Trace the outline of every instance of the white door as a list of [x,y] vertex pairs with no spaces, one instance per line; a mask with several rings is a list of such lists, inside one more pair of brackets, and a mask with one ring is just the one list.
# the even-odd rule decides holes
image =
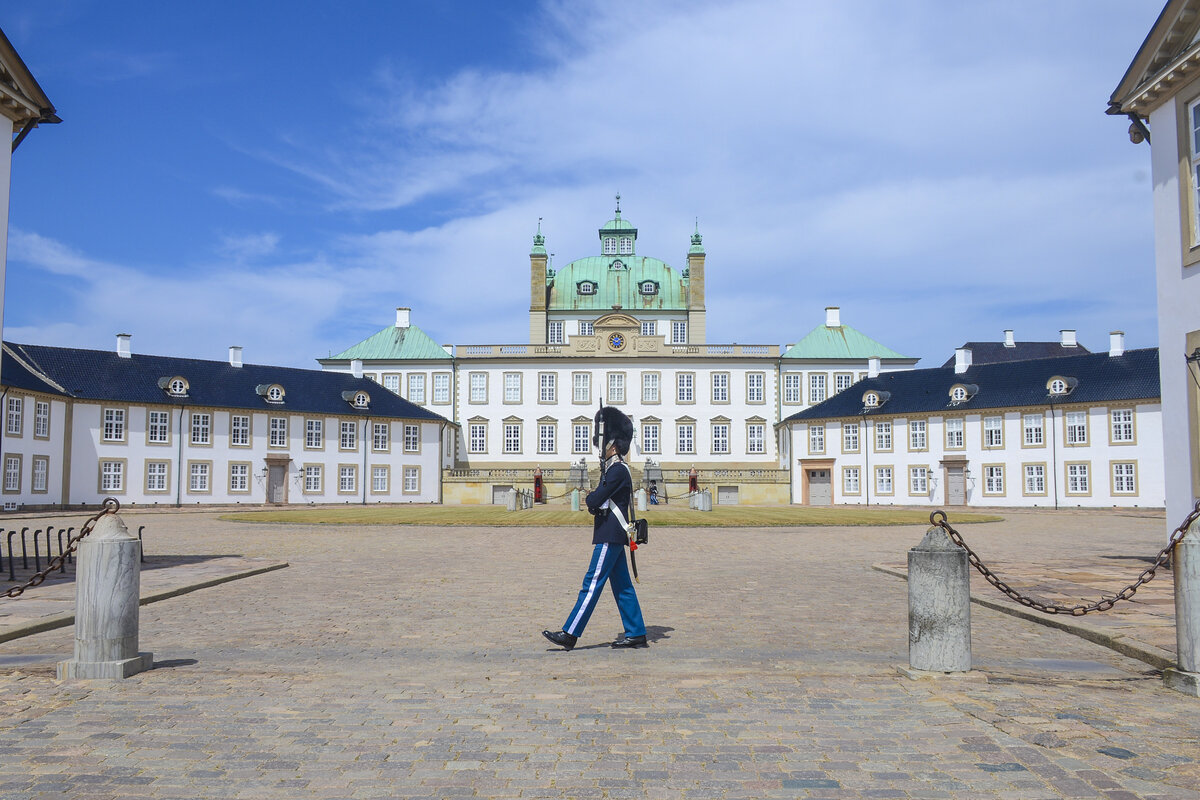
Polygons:
[[808,470],[809,490],[809,504],[815,506],[832,506],[831,471],[826,469]]
[[508,495],[513,487],[509,485],[493,485],[492,495],[493,495],[492,503],[499,505],[506,505],[508,501]]
[[268,475],[268,501],[272,503],[282,503],[286,502],[286,496],[285,492],[287,471],[286,466],[282,465],[273,464],[269,466]]
[[737,505],[739,501],[738,498],[738,486],[718,486],[717,503],[720,505]]
[[946,489],[947,495],[946,504],[952,506],[958,506],[965,505],[965,478],[963,466],[946,466]]

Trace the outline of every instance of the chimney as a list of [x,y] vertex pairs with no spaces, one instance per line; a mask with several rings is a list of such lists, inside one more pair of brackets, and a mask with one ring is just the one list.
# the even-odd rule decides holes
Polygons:
[[236,368],[242,368],[243,364],[243,360],[242,355],[243,351],[243,347],[239,346],[229,346],[229,361],[230,365]]
[[955,351],[955,373],[960,374],[964,373],[972,366],[972,351],[967,348],[957,348]]
[[410,327],[410,319],[411,309],[406,307],[398,307],[396,310],[396,319],[395,328],[406,328]]
[[363,378],[363,361],[360,359],[353,359],[351,362],[351,372],[354,378]]
[[1060,330],[1061,338],[1061,346],[1066,347],[1077,347],[1078,345],[1075,330],[1068,329]]
[[867,378],[874,378],[878,377],[880,373],[881,359],[878,357],[870,357],[868,360],[868,369]]
[[831,328],[840,327],[840,311],[839,307],[825,307],[826,319],[825,326]]
[[1007,348],[1014,348],[1015,346],[1014,331],[1010,329],[1006,329],[1004,332],[1004,346]]
[[1110,334],[1110,346],[1109,353],[1110,357],[1120,356],[1124,354],[1125,350],[1124,335],[1124,331],[1112,331]]
[[116,351],[118,356],[122,358],[131,358],[131,334],[119,333],[117,336],[117,347]]

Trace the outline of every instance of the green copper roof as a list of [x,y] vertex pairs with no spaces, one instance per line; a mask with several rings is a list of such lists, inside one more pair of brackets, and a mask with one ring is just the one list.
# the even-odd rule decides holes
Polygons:
[[547,252],[544,245],[545,239],[541,231],[541,218],[539,218],[538,227],[534,239],[534,244],[531,250],[531,255],[537,255],[535,254],[545,255]]
[[601,232],[620,231],[627,231],[636,233],[636,227],[627,220],[621,218],[618,212],[615,218],[605,223],[600,230]]
[[390,326],[338,354],[331,356],[329,360],[408,360],[431,359],[449,360],[449,356],[444,349],[420,329],[414,326],[403,328]]
[[863,359],[874,357],[893,359],[903,359],[907,357],[885,346],[847,325],[831,327],[821,324],[789,349],[782,357],[786,359]]
[[[549,290],[548,311],[568,311],[585,310],[608,311],[619,304],[623,310],[634,312],[641,310],[687,310],[688,282],[677,271],[658,259],[636,256],[594,256],[575,260],[557,271]],[[648,295],[641,294],[641,284],[646,281],[657,282],[657,293]],[[594,294],[579,294],[578,284],[586,281],[596,284]],[[624,266],[620,269],[612,269],[611,265],[619,260]]]

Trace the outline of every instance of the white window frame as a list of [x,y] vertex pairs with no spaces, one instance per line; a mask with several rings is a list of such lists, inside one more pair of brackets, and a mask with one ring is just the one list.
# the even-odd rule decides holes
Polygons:
[[1113,495],[1137,495],[1137,463],[1130,461],[1115,461],[1111,463],[1112,491]]
[[504,423],[503,428],[503,445],[505,454],[517,454],[521,453],[521,429],[522,427],[520,423]]
[[910,488],[910,494],[916,496],[928,495],[928,468],[924,466],[914,466],[909,468]]
[[889,466],[879,466],[875,468],[876,492],[879,495],[893,495],[894,491],[893,468]]
[[1004,478],[1004,466],[995,464],[983,465],[984,484],[983,489],[983,495],[1002,495],[1005,493]]
[[193,446],[206,446],[211,444],[212,419],[210,413],[196,412],[191,412],[189,423],[190,433],[190,444]]
[[390,423],[384,422],[377,422],[372,424],[372,450],[375,452],[386,452],[390,450]]
[[104,408],[102,412],[102,440],[106,442],[125,442],[126,414],[125,409],[117,408]]
[[848,495],[861,495],[861,480],[859,467],[845,467],[843,470],[843,494]]
[[1088,435],[1087,426],[1088,412],[1084,410],[1074,410],[1064,412],[1064,432],[1066,444],[1076,446],[1088,445]]
[[416,453],[420,451],[420,426],[405,424],[403,427],[403,449],[405,453]]
[[450,387],[451,381],[449,373],[433,373],[433,397],[432,399],[434,404],[449,404],[450,400]]
[[211,464],[206,461],[192,461],[188,463],[189,476],[188,489],[189,493],[207,493],[211,492]]
[[[101,492],[111,492],[118,493],[124,491],[125,464],[124,460],[101,460],[100,465],[101,478],[100,483]],[[5,491],[10,491],[9,482],[9,466],[6,460],[5,481]]]
[[35,400],[34,432],[33,433],[34,437],[42,439],[49,438],[50,408],[49,402],[45,401]]
[[848,422],[842,424],[842,453],[855,453],[859,452],[860,446],[860,424],[857,422]]
[[315,418],[307,418],[305,421],[305,449],[312,450],[318,450],[323,449],[324,445],[323,428],[323,420]]
[[660,374],[656,372],[642,372],[642,403],[656,403],[660,402]]
[[572,429],[573,453],[577,454],[584,453],[589,453],[591,448],[591,427],[590,423],[574,423]]
[[[693,403],[695,398],[694,388],[695,378],[695,374],[688,372],[677,373],[677,403]],[[718,376],[714,374],[714,382]],[[722,375],[727,381],[727,375]]]
[[288,447],[288,417],[269,417],[269,447],[276,448]]
[[945,445],[946,449],[963,449],[965,446],[965,420],[961,417],[949,417],[944,419],[945,441]]
[[765,373],[757,372],[749,372],[746,376],[747,403],[758,404],[765,402]]
[[1004,448],[1003,423],[1003,416],[992,416],[987,416],[983,418],[983,447],[991,449]]
[[648,336],[656,336],[656,330],[657,328],[656,321],[652,320],[641,321],[640,326],[640,335],[645,337]]
[[521,402],[522,392],[522,374],[519,372],[506,372],[503,374],[504,396],[503,402],[508,404]]
[[150,409],[147,414],[147,442],[153,444],[166,444],[170,442],[170,411]]
[[747,426],[747,452],[751,454],[756,454],[765,453],[765,425],[761,423],[749,423]]
[[1134,417],[1134,412],[1132,408],[1115,408],[1110,411],[1110,436],[1112,444],[1130,444],[1135,442]]
[[1090,465],[1086,463],[1069,463],[1065,465],[1067,478],[1065,494],[1070,495],[1086,495],[1090,493]]
[[827,378],[825,373],[810,373],[809,378],[809,404],[812,405],[822,402],[827,398]]
[[339,449],[353,451],[357,451],[357,421],[343,421],[339,423]]
[[729,373],[723,372],[714,372],[711,376],[711,402],[716,403],[729,403]]
[[594,323],[590,321],[579,321],[579,336],[594,336]]
[[642,427],[642,452],[649,454],[658,454],[660,445],[660,423],[644,423]]
[[539,392],[539,403],[557,403],[557,377],[556,373],[550,372],[543,372],[538,374]]
[[802,402],[801,391],[801,383],[802,375],[798,373],[786,373],[784,376],[784,385],[783,402],[786,404],[798,404]]
[[822,424],[811,424],[809,427],[809,434],[808,451],[810,455],[825,453],[825,426]]
[[607,374],[608,396],[605,403],[612,404],[625,403],[625,373],[621,372],[611,372]]
[[471,372],[469,375],[469,403],[487,403],[487,398],[488,376],[486,372]]
[[695,454],[695,427],[694,423],[679,423],[677,426],[677,452],[682,455],[691,454]]
[[230,446],[250,446],[251,442],[251,417],[247,415],[231,414],[230,421]]
[[590,382],[591,374],[587,372],[575,372],[573,375],[573,403],[591,403],[591,387]]
[[473,423],[468,423],[468,452],[472,454],[481,454],[487,452],[487,423],[475,422]]
[[146,461],[146,489],[147,493],[159,493],[168,491],[168,484],[170,468],[170,462],[158,460]]
[[883,420],[876,420],[874,423],[875,452],[890,452],[893,448],[893,427],[891,421]]
[[687,345],[687,325],[686,321],[672,320],[672,329],[671,344],[676,345]]
[[547,323],[547,343],[553,345],[561,345],[565,343],[564,324],[563,320],[554,320]]
[[250,465],[246,463],[231,463],[229,466],[229,491],[233,493],[249,492],[249,477]]
[[556,454],[557,440],[556,434],[557,430],[557,425],[553,423],[538,423],[538,453],[543,454]]
[[21,436],[23,427],[23,414],[24,398],[20,397],[9,397],[7,404],[7,412],[5,430],[5,435],[16,436]]
[[1022,471],[1023,475],[1024,491],[1026,495],[1046,495],[1046,485],[1045,476],[1046,468],[1044,464],[1024,464]]
[[425,404],[425,373],[410,373],[407,377],[408,392],[405,398],[411,402],[417,404]]
[[1022,420],[1023,436],[1022,441],[1024,446],[1029,447],[1037,447],[1044,446],[1045,441],[1044,436],[1044,416],[1041,412],[1022,414]]
[[712,445],[712,454],[728,454],[730,451],[730,427],[729,423],[712,423],[711,427]]
[[910,419],[908,422],[909,442],[909,449],[913,451],[923,451],[928,450],[927,423],[925,420],[914,420]]

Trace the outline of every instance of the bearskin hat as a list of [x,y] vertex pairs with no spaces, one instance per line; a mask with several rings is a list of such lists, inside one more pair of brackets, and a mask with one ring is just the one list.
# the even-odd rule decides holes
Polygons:
[[600,426],[603,421],[605,441],[615,444],[618,452],[623,456],[627,455],[634,435],[634,428],[632,420],[618,408],[611,406],[605,406],[600,409],[595,416],[595,433],[593,437],[593,444],[600,448],[602,456],[607,448],[600,441]]

